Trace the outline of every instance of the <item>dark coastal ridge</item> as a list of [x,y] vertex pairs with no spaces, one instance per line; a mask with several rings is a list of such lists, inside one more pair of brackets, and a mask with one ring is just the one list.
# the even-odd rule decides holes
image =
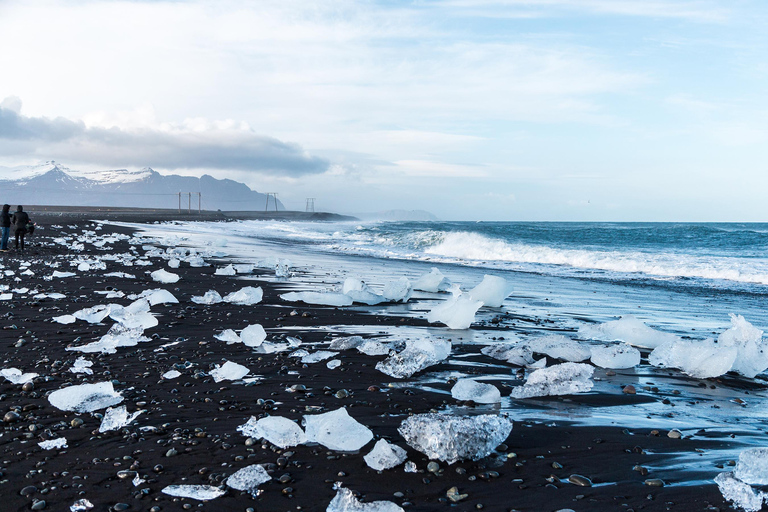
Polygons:
[[[491,455],[478,461],[436,462],[406,446],[396,429],[407,416],[455,407],[473,415],[474,404],[456,404],[450,397],[451,379],[434,383],[432,392],[405,382],[390,388],[389,378],[373,368],[385,356],[369,357],[352,350],[338,354],[343,366],[332,371],[323,363],[305,364],[285,353],[263,354],[215,340],[213,334],[259,322],[275,342],[292,336],[317,349],[352,328],[367,339],[379,339],[388,328],[399,326],[427,327],[426,320],[364,307],[340,308],[288,303],[279,298],[280,293],[303,290],[313,269],[297,269],[290,280],[278,280],[269,269],[238,277],[214,275],[228,260],[211,258],[204,267],[181,266],[172,270],[181,280],[165,285],[153,282],[147,271],[167,267],[166,260],[145,253],[148,246],[162,247],[145,238],[116,240],[105,247],[93,243],[112,234],[135,236],[129,228],[92,223],[84,213],[42,212],[35,218],[42,228],[30,240],[27,255],[6,254],[1,263],[23,279],[10,287],[25,286],[33,291],[5,302],[0,342],[4,367],[40,374],[26,387],[0,381],[0,406],[4,419],[0,440],[2,511],[66,510],[79,499],[89,499],[95,510],[324,511],[335,494],[335,482],[355,492],[362,501],[388,500],[408,510],[575,511],[709,511],[729,509],[715,484],[704,479],[697,485],[676,485],[675,459],[711,449],[718,439],[669,437],[664,429],[577,426],[565,418],[555,424],[515,419],[511,434]],[[402,466],[375,472],[362,461],[373,442],[358,453],[337,452],[314,444],[285,449],[241,435],[236,429],[252,416],[277,415],[300,421],[303,415],[332,411],[341,407],[380,438],[405,447],[418,472],[404,472]],[[65,350],[97,340],[107,332],[111,323],[60,325],[51,318],[108,302],[128,303],[127,299],[105,299],[95,291],[120,291],[128,295],[160,287],[172,293],[180,303],[152,306],[160,325],[144,332],[151,340],[107,354],[84,354]],[[111,381],[130,411],[146,410],[136,421],[116,431],[99,433],[99,413],[63,412],[48,402],[50,393],[74,384]],[[229,475],[250,464],[262,464],[273,480],[261,485],[256,497],[230,488],[224,496],[208,502],[168,496],[160,490],[175,484],[222,485]],[[429,369],[443,374],[458,371],[479,377],[496,372],[494,361],[470,344],[457,344],[451,359]],[[52,264],[69,271],[69,262],[98,255],[133,253],[152,265],[131,267],[105,258],[106,268],[48,281]],[[249,285],[263,288],[263,301],[253,306],[194,304],[190,299],[214,288],[223,295]],[[552,403],[625,404],[658,400],[650,393],[551,397]],[[243,365],[260,378],[248,385],[214,381],[209,372],[226,360]],[[482,327],[503,337],[512,328],[548,330],[540,319],[507,314]],[[81,354],[93,362],[93,376],[68,372]],[[43,451],[37,442],[66,437],[68,448]],[[65,237],[84,243],[80,252],[60,242]],[[159,378],[172,368],[183,374],[173,381]],[[33,298],[39,294],[62,293],[66,299]],[[109,272],[128,272],[136,278],[106,277]],[[468,356],[482,363],[469,368],[460,362]],[[621,385],[621,371],[603,377]],[[132,480],[137,476],[146,482],[134,487]],[[509,382],[520,384],[513,373]]]

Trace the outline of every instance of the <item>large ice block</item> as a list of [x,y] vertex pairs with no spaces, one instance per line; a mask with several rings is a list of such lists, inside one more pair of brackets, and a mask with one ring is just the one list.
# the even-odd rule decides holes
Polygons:
[[227,478],[226,485],[234,489],[248,492],[255,495],[259,485],[268,481],[272,478],[262,466],[258,464],[253,464],[239,470]]
[[238,291],[227,294],[222,300],[226,302],[238,305],[253,305],[261,302],[263,295],[263,290],[259,287],[253,287],[247,286]]
[[515,387],[512,391],[511,396],[518,399],[542,396],[574,394],[591,390],[594,384],[591,379],[594,369],[591,365],[580,363],[567,362],[546,368],[539,369],[530,374],[524,386]]
[[451,329],[468,329],[474,320],[477,310],[484,304],[480,301],[474,300],[465,294],[457,294],[445,300],[430,311],[427,316],[427,320],[431,323],[443,323]]
[[414,281],[412,285],[413,290],[417,290],[429,292],[447,291],[450,288],[451,284],[450,280],[441,273],[438,269],[433,267],[429,273],[423,275]]
[[384,287],[382,294],[386,299],[392,302],[408,302],[412,294],[413,290],[412,286],[409,280],[403,276],[395,280],[387,282]]
[[733,473],[735,477],[748,484],[755,485],[768,485],[768,448],[759,447],[747,449],[741,452],[737,463],[734,468]]
[[404,378],[409,377],[415,373],[444,360],[450,355],[451,347],[451,341],[435,339],[437,340],[416,339],[414,340],[407,340],[405,349],[399,353],[394,354],[382,361],[376,363],[376,369],[390,376],[398,378]]
[[731,502],[738,508],[747,512],[757,512],[763,509],[763,503],[768,500],[768,494],[757,491],[744,482],[734,477],[733,473],[729,472],[724,472],[717,475],[714,479],[718,486],[721,493],[725,499]]
[[640,364],[641,356],[640,352],[635,348],[625,343],[606,346],[602,345],[592,347],[591,362],[595,365],[603,368],[616,369],[623,369],[635,367]]
[[219,365],[210,372],[210,374],[214,379],[215,382],[220,382],[224,380],[239,380],[246,376],[250,370],[244,366],[227,360],[224,364]]
[[161,492],[170,496],[194,499],[201,501],[206,501],[214,499],[224,495],[226,491],[217,487],[206,485],[171,485],[163,488]]
[[326,293],[316,292],[288,292],[290,293],[281,294],[280,298],[289,302],[302,302],[314,305],[323,305],[339,307],[345,306],[349,306],[353,304],[352,298],[347,295],[340,293],[336,293],[330,292]]
[[498,388],[490,384],[481,383],[469,378],[458,380],[451,390],[452,397],[457,400],[466,401],[472,401],[476,403],[483,404],[499,403],[502,399]]
[[649,356],[649,364],[656,366],[674,368],[679,368],[685,373],[696,378],[711,378],[725,374],[731,369],[738,355],[738,348],[722,346],[711,339],[701,340],[686,340],[680,339],[673,342],[663,344],[654,349]]
[[126,406],[122,405],[114,408],[111,407],[106,410],[100,425],[99,430],[100,433],[119,429],[129,424],[145,411],[141,410],[129,415]]
[[620,319],[611,321],[596,325],[585,325],[579,328],[579,335],[582,337],[605,341],[623,341],[637,347],[652,349],[664,343],[673,342],[681,339],[677,336],[669,333],[658,331],[647,326],[643,322],[632,315],[620,316]]
[[326,512],[405,512],[401,507],[391,502],[385,501],[377,501],[366,503],[359,501],[350,490],[339,486],[337,489],[337,493],[326,509]]
[[299,425],[287,418],[278,416],[269,416],[259,419],[252,417],[245,424],[236,428],[244,435],[258,439],[262,438],[275,445],[281,448],[286,448],[303,444],[307,441],[306,435]]
[[487,307],[501,307],[506,297],[510,295],[512,288],[510,284],[504,279],[498,276],[484,275],[483,280],[476,286],[467,293],[474,300],[483,302],[483,305]]
[[263,343],[267,336],[263,327],[259,324],[254,324],[246,326],[241,332],[240,338],[245,345],[249,347],[258,347]]
[[392,468],[404,462],[407,457],[407,451],[396,445],[390,443],[381,438],[374,446],[374,447],[364,458],[367,465],[373,469],[379,471]]
[[304,415],[304,419],[307,441],[321,444],[329,449],[339,451],[357,451],[370,441],[373,437],[371,430],[358,422],[348,414],[346,408],[342,408],[326,413],[314,415]]
[[54,391],[48,397],[49,402],[55,407],[61,410],[79,412],[91,412],[118,404],[122,402],[123,398],[119,393],[114,391],[112,382],[107,381],[98,383],[77,385],[71,386]]

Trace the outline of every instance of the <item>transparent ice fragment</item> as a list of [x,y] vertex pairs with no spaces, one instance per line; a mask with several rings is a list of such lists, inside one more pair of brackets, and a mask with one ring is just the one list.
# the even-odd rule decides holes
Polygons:
[[315,305],[323,305],[339,307],[352,305],[353,301],[351,297],[343,294],[330,292],[326,293],[316,292],[288,292],[290,293],[281,294],[280,298],[289,302],[302,302]]
[[687,340],[680,339],[676,341],[662,344],[653,350],[648,357],[651,365],[670,368],[679,368],[685,373],[695,378],[711,378],[725,374],[730,370],[738,355],[738,349],[734,347],[728,347],[722,346],[711,339],[701,340]]
[[22,371],[16,368],[9,368],[0,370],[0,375],[13,384],[24,384],[32,380],[39,375],[36,373],[22,373]]
[[481,404],[486,404],[499,403],[501,399],[500,391],[494,385],[478,382],[473,379],[466,378],[458,380],[451,390],[452,397],[457,400],[464,401],[472,401]]
[[749,448],[740,453],[738,461],[733,470],[733,476],[748,484],[755,485],[768,485],[768,448]]
[[162,374],[162,378],[168,380],[174,379],[180,376],[181,374],[182,373],[177,370],[170,370]]
[[226,491],[219,488],[208,485],[171,485],[162,489],[163,493],[171,496],[195,499],[201,501],[206,501],[214,499],[224,495]]
[[261,302],[264,293],[260,287],[253,287],[247,286],[238,291],[227,294],[222,300],[226,302],[238,305],[253,305]]
[[94,411],[119,404],[124,400],[120,393],[114,391],[112,383],[108,381],[98,383],[77,385],[71,386],[54,391],[48,397],[49,402],[55,407],[61,410],[85,413]]
[[52,320],[58,323],[66,325],[76,322],[76,317],[72,315],[60,315],[62,316],[53,317]]
[[96,342],[76,347],[69,347],[65,350],[72,351],[77,351],[85,353],[115,353],[117,348],[134,346],[141,342],[145,342],[151,339],[143,335],[143,328],[128,328],[120,324],[114,324],[107,333]]
[[237,490],[244,491],[255,494],[260,484],[267,482],[272,478],[262,466],[258,464],[253,464],[239,470],[227,478],[225,482],[227,486]]
[[342,408],[326,413],[314,415],[304,415],[304,419],[307,441],[318,443],[332,450],[341,451],[357,451],[370,441],[373,437],[372,431],[351,417],[343,406]]
[[89,500],[85,499],[78,500],[70,506],[70,512],[86,512],[94,508],[94,506]]
[[209,290],[202,296],[193,296],[191,299],[192,302],[199,304],[216,304],[222,302],[223,300],[221,296],[217,291],[213,290]]
[[94,374],[92,368],[93,363],[81,356],[77,358],[73,365],[69,370],[70,372],[75,373],[84,373],[88,375]]
[[226,341],[228,344],[241,343],[242,341],[240,337],[234,330],[230,329],[226,329],[220,333],[214,335],[214,339],[215,338],[221,341]]
[[763,504],[768,497],[765,493],[756,491],[749,485],[734,477],[733,473],[728,472],[724,472],[717,475],[714,480],[717,484],[721,493],[725,499],[731,502],[737,507],[747,512],[757,512],[762,510]]
[[587,345],[558,334],[552,334],[526,340],[524,343],[532,352],[546,355],[555,359],[573,362],[580,362],[590,358],[592,354],[591,346]]
[[336,495],[326,508],[326,512],[405,512],[402,508],[394,503],[386,501],[376,501],[368,503],[364,503],[358,500],[350,490],[342,487],[338,487]]
[[234,268],[237,274],[247,274],[253,272],[253,271],[255,267],[253,264],[236,264],[235,263]]
[[427,320],[431,323],[443,323],[451,329],[468,329],[475,318],[476,311],[484,304],[482,302],[473,300],[463,293],[449,298],[430,311],[427,316]]
[[412,289],[429,292],[447,291],[450,288],[451,284],[450,280],[441,273],[438,269],[433,267],[429,273],[423,275],[413,282]]
[[170,292],[166,290],[162,289],[155,289],[153,290],[148,290],[139,295],[140,297],[145,298],[149,303],[152,306],[159,304],[179,303],[178,299]]
[[181,277],[177,274],[172,273],[162,269],[154,271],[150,275],[154,281],[166,284],[170,284],[178,282]]
[[412,295],[413,289],[409,280],[405,277],[401,277],[396,280],[387,282],[384,287],[382,294],[388,301],[395,302],[408,302]]
[[176,258],[170,258],[167,263],[170,268],[179,268],[180,266],[180,260]]
[[301,362],[305,364],[310,364],[322,361],[336,356],[339,352],[325,351],[316,351],[316,352],[305,355],[301,358]]
[[510,435],[513,425],[512,421],[505,417],[493,415],[457,416],[445,414],[427,413],[410,416],[401,423],[398,431],[410,446],[433,459],[437,459],[452,464],[460,460],[478,460],[488,455]]
[[113,408],[111,407],[106,410],[99,428],[99,432],[105,432],[120,429],[129,424],[145,411],[144,410],[140,410],[130,415],[128,413],[125,405]]
[[341,361],[336,359],[327,362],[326,365],[327,368],[332,370],[337,368],[341,366]]
[[631,368],[640,364],[641,356],[640,352],[635,348],[625,343],[606,346],[604,345],[592,346],[591,362],[595,365],[603,368],[616,369],[622,369]]
[[257,439],[265,439],[269,442],[281,448],[287,448],[303,444],[307,441],[306,433],[293,421],[287,418],[279,416],[269,416],[259,419],[252,417],[244,424],[237,428],[243,435]]
[[263,327],[259,324],[253,324],[246,327],[241,331],[240,338],[245,345],[249,347],[258,347],[263,343],[267,336],[267,335]]
[[725,347],[735,347],[739,351],[731,369],[749,378],[753,378],[758,374],[768,369],[768,345],[763,340],[763,331],[756,328],[740,315],[730,314],[732,327],[718,336],[718,343]]
[[410,461],[407,461],[404,466],[404,471],[407,473],[416,473],[418,470],[417,466],[414,462]]
[[329,346],[330,350],[340,351],[352,349],[358,347],[365,340],[360,336],[350,336],[348,337],[344,337],[336,338],[332,340]]
[[392,377],[401,378],[409,377],[415,373],[435,364],[439,363],[446,359],[450,355],[451,347],[451,342],[444,340],[434,340],[419,339],[415,340],[407,340],[405,349],[399,353],[394,354],[382,361],[376,363],[376,369]]
[[373,290],[362,280],[354,278],[347,278],[343,284],[342,289],[342,293],[348,296],[356,303],[360,303],[370,305],[375,305],[387,301],[384,296],[377,293]]
[[67,442],[67,438],[61,437],[45,441],[39,442],[38,444],[41,448],[47,450],[68,448]]
[[578,332],[580,337],[605,341],[623,341],[637,347],[652,349],[664,343],[674,342],[681,339],[677,336],[669,333],[658,331],[647,326],[643,322],[632,315],[624,315],[619,319],[596,325],[587,325],[581,326]]
[[389,354],[390,349],[388,345],[372,339],[367,339],[361,343],[356,347],[358,351],[366,355],[371,356],[385,355]]
[[216,275],[229,276],[233,276],[237,273],[233,265],[231,264],[230,264],[225,267],[219,268],[216,269],[214,274]]
[[238,380],[246,376],[250,370],[246,367],[230,361],[226,361],[223,365],[219,365],[209,373],[214,379],[215,382],[220,382],[224,380]]
[[99,305],[89,308],[82,309],[72,314],[76,318],[94,324],[99,323],[110,314],[112,307],[117,306],[117,305]]
[[61,271],[55,270],[52,274],[53,279],[54,278],[63,278],[72,277],[76,275],[76,273],[72,272]]
[[474,300],[483,302],[483,305],[487,307],[501,307],[502,303],[512,291],[511,285],[504,279],[498,276],[484,275],[483,281],[469,291],[468,295]]
[[407,457],[407,451],[396,445],[390,443],[381,438],[374,446],[374,447],[364,458],[367,465],[373,469],[379,471],[395,467],[405,461]]
[[589,364],[567,362],[546,368],[539,369],[531,373],[524,385],[514,388],[511,393],[512,397],[518,399],[542,396],[574,394],[591,390],[594,384],[591,378],[595,368]]
[[497,359],[506,361],[517,366],[528,366],[534,362],[532,349],[527,344],[521,343],[502,343],[486,346],[481,349],[481,353]]
[[292,265],[291,261],[287,259],[279,259],[274,266],[275,273],[276,277],[281,278],[286,278],[290,276],[290,269]]

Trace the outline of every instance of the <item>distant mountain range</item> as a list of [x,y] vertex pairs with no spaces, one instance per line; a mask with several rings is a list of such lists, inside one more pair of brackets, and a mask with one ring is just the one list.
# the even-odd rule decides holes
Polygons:
[[[248,211],[266,210],[268,195],[251,190],[246,184],[227,179],[217,179],[205,174],[201,178],[175,175],[162,175],[150,168],[144,168],[139,171],[109,170],[98,172],[75,171],[53,161],[38,165],[12,168],[0,167],[0,204],[86,206],[103,206],[149,208],[178,208],[180,199],[182,209],[198,209],[198,192],[202,210]],[[268,210],[285,210],[282,203],[270,196]]]

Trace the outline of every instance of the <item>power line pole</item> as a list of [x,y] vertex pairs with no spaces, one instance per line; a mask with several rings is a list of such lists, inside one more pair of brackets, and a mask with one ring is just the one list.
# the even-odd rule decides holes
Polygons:
[[181,192],[179,192],[178,195],[178,212],[181,213]]
[[315,212],[314,204],[315,198],[307,198],[306,201],[306,206],[305,211],[308,212]]
[[277,202],[277,193],[273,192],[266,192],[266,197],[265,212],[268,211],[269,198],[272,196],[274,200],[275,206],[275,211],[278,211]]
[[201,211],[201,192],[198,192],[198,212],[200,215]]

